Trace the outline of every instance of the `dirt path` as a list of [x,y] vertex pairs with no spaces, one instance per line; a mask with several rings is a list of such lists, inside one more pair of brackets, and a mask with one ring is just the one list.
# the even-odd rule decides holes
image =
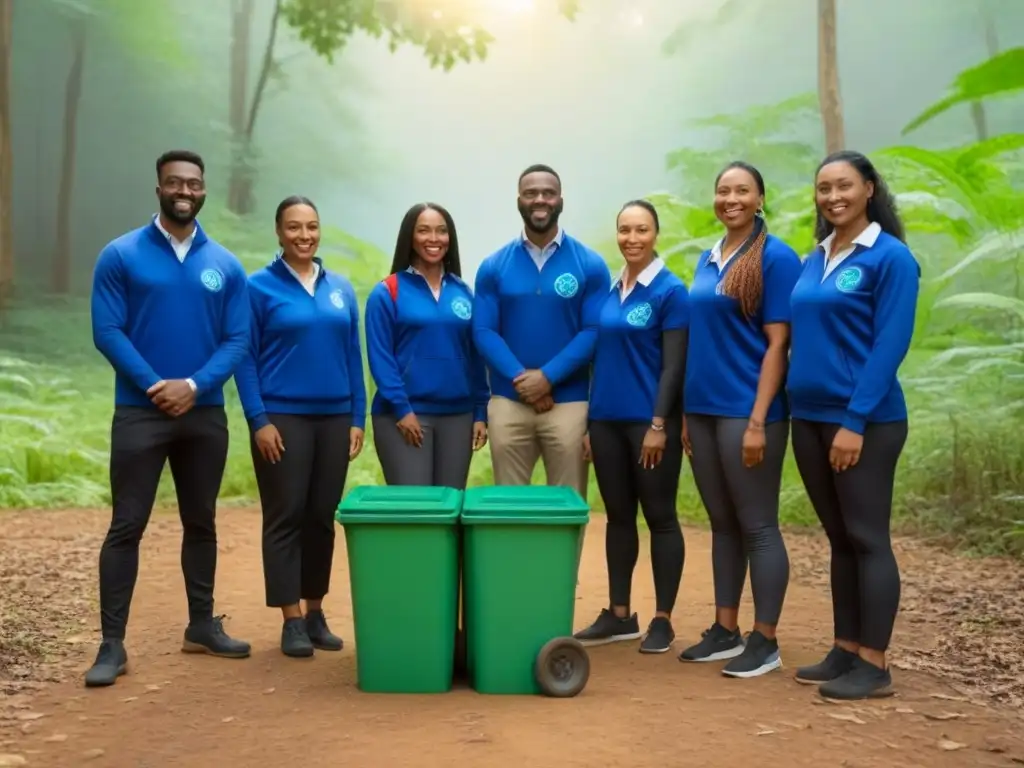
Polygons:
[[[255,766],[297,758],[304,766],[443,766],[564,768],[628,764],[634,768],[785,763],[794,766],[1006,766],[1024,763],[1024,724],[1020,711],[1024,570],[1010,563],[961,561],[914,544],[900,546],[906,594],[894,656],[899,696],[879,703],[823,704],[815,692],[792,682],[792,668],[820,657],[831,624],[824,543],[816,536],[788,535],[794,574],[784,616],[783,672],[750,681],[724,679],[713,665],[681,665],[673,654],[642,658],[631,645],[594,649],[591,683],[577,699],[557,701],[536,697],[484,697],[467,690],[431,697],[365,695],[355,689],[345,548],[337,548],[334,591],[326,606],[333,625],[347,639],[346,651],[305,660],[288,660],[278,652],[279,618],[262,605],[258,515],[252,510],[223,510],[220,521],[221,553],[217,597],[230,631],[253,642],[254,656],[244,662],[199,658],[179,653],[185,607],[179,564],[179,525],[169,514],[156,517],[144,541],[142,571],[129,627],[131,674],[111,689],[85,691],[80,675],[91,659],[96,638],[95,561],[108,513],[89,511],[0,513],[0,691],[0,766]],[[686,569],[675,622],[679,646],[696,638],[711,616],[710,537],[688,528]],[[604,601],[603,517],[591,522],[581,570],[577,622],[588,620]],[[644,551],[635,581],[638,607],[645,619],[652,603],[649,560]],[[936,669],[945,676],[913,671],[912,667]]]

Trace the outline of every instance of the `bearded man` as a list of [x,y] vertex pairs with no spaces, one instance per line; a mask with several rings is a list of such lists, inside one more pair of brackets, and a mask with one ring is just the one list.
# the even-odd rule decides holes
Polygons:
[[178,150],[165,153],[156,161],[158,212],[148,224],[112,240],[100,253],[95,267],[91,301],[93,341],[115,372],[115,404],[111,433],[110,468],[112,518],[99,558],[102,641],[94,664],[85,675],[88,687],[112,685],[126,670],[125,632],[138,570],[140,541],[148,524],[164,465],[170,463],[183,530],[181,557],[189,614],[182,650],[231,658],[249,657],[250,644],[229,637],[213,611],[217,545],[214,513],[225,467],[229,440],[223,388],[248,349],[250,317],[246,272],[234,255],[206,235],[195,219],[206,198],[203,160],[195,153]]
[[475,344],[488,366],[491,391],[488,414],[494,482],[498,485],[528,485],[539,457],[543,460],[548,485],[570,486],[587,499],[587,467],[581,446],[586,432],[591,369],[600,310],[611,287],[611,273],[601,256],[563,231],[558,222],[563,206],[560,176],[547,165],[532,165],[521,173],[518,184],[518,208],[525,228],[518,237],[485,259],[476,274],[473,322]]

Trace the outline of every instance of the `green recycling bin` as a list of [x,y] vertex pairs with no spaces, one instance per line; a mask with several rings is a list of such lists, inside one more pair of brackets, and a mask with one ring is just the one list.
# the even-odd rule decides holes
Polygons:
[[461,515],[463,530],[463,591],[467,664],[472,687],[481,694],[542,694],[559,697],[576,696],[586,685],[590,667],[586,650],[572,636],[577,579],[582,545],[589,514],[588,504],[572,488],[541,486],[491,486],[466,490]]
[[459,594],[459,547],[457,528],[463,493],[453,488],[406,486],[358,486],[349,493],[337,509],[336,520],[344,529],[349,564],[358,687],[361,691],[379,693],[443,693],[452,688],[455,635]]

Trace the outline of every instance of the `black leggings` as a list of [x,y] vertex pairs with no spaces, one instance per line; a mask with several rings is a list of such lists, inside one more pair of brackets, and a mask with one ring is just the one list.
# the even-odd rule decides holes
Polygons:
[[676,510],[676,499],[682,463],[680,419],[669,419],[666,424],[666,446],[662,460],[655,469],[644,469],[639,463],[643,439],[649,427],[648,423],[601,421],[591,421],[589,431],[595,475],[607,514],[606,551],[611,605],[629,607],[630,603],[632,578],[639,553],[637,522],[638,505],[642,508],[651,536],[651,555],[656,597],[656,611],[670,613],[674,607],[681,579],[684,560],[684,542]]
[[716,607],[732,609],[739,607],[749,564],[756,622],[775,626],[780,618],[789,578],[789,562],[787,550],[779,528],[779,503],[781,478],[789,434],[788,421],[778,421],[767,425],[764,459],[757,465],[747,468],[742,461],[742,446],[749,419],[689,414],[687,420],[692,456],[690,461],[696,486],[709,517],[712,530],[712,560]]
[[861,455],[857,465],[837,474],[829,464],[829,453],[838,425],[794,419],[792,423],[793,451],[805,488],[831,544],[831,583],[835,639],[859,644],[871,650],[886,651],[889,645],[900,600],[900,573],[891,545],[890,524],[896,466],[908,434],[908,422],[872,423],[866,427]]

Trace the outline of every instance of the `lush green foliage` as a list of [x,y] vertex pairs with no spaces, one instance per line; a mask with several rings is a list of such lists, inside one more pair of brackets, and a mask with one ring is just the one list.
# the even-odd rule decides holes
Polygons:
[[[1024,231],[1024,134],[1014,133],[939,151],[900,145],[871,154],[896,195],[912,247],[922,265],[923,277],[913,348],[900,374],[911,408],[912,427],[898,479],[897,511],[906,525],[985,550],[1024,553],[1024,433],[1024,265],[1021,260]],[[698,254],[720,237],[720,226],[710,211],[714,176],[729,161],[742,158],[760,168],[768,183],[767,206],[769,228],[803,254],[814,246],[813,170],[822,153],[815,97],[811,93],[779,104],[698,121],[701,127],[720,132],[718,151],[682,149],[671,154],[667,164],[679,174],[677,191],[652,195],[664,223],[661,250],[677,273],[688,277]],[[959,77],[954,87],[967,100],[1009,89],[1005,63],[1020,53],[1005,53]],[[795,522],[814,519],[791,456],[786,465],[782,516]],[[681,509],[697,509],[698,499],[688,481],[681,490]],[[938,116],[951,104],[949,96],[924,115]],[[603,250],[609,256],[614,246],[606,244]],[[919,117],[907,130],[925,121]]]
[[[914,346],[901,374],[912,407],[912,428],[898,481],[897,508],[905,524],[989,551],[1024,553],[1024,438],[1020,430],[1024,393],[1024,272],[1020,251],[1024,224],[1024,134],[1005,134],[982,142],[939,150],[899,145],[872,154],[894,191],[924,273]],[[107,459],[113,376],[91,345],[87,306],[81,301],[37,300],[12,308],[0,329],[0,507],[103,505],[109,503]],[[719,226],[710,209],[712,182],[719,169],[731,159],[744,159],[760,168],[768,182],[767,209],[770,229],[803,253],[813,248],[812,172],[823,151],[815,96],[799,95],[785,102],[699,120],[715,149],[679,149],[666,159],[678,179],[671,190],[652,194],[662,218],[661,251],[673,270],[690,281],[696,256],[719,237]],[[387,271],[389,256],[338,230],[325,230],[321,252],[329,266],[350,276],[361,298]],[[240,256],[248,270],[258,269],[271,259],[265,226],[207,209],[203,226]],[[256,495],[243,421],[233,384],[226,387],[233,439],[223,490],[225,501],[251,502]],[[787,464],[782,503],[784,519],[792,524],[815,521],[791,458]],[[1007,91],[1002,74],[986,87],[983,66],[953,84],[969,97]],[[382,481],[370,441],[350,472],[349,486]],[[685,517],[704,519],[698,497],[687,472],[680,491],[679,508]],[[471,483],[491,482],[487,449],[474,459]],[[613,240],[598,244],[611,264],[621,263]],[[174,491],[166,477],[159,498],[172,503]],[[589,501],[600,509],[600,498],[592,482]],[[936,106],[925,117],[942,115]]]

